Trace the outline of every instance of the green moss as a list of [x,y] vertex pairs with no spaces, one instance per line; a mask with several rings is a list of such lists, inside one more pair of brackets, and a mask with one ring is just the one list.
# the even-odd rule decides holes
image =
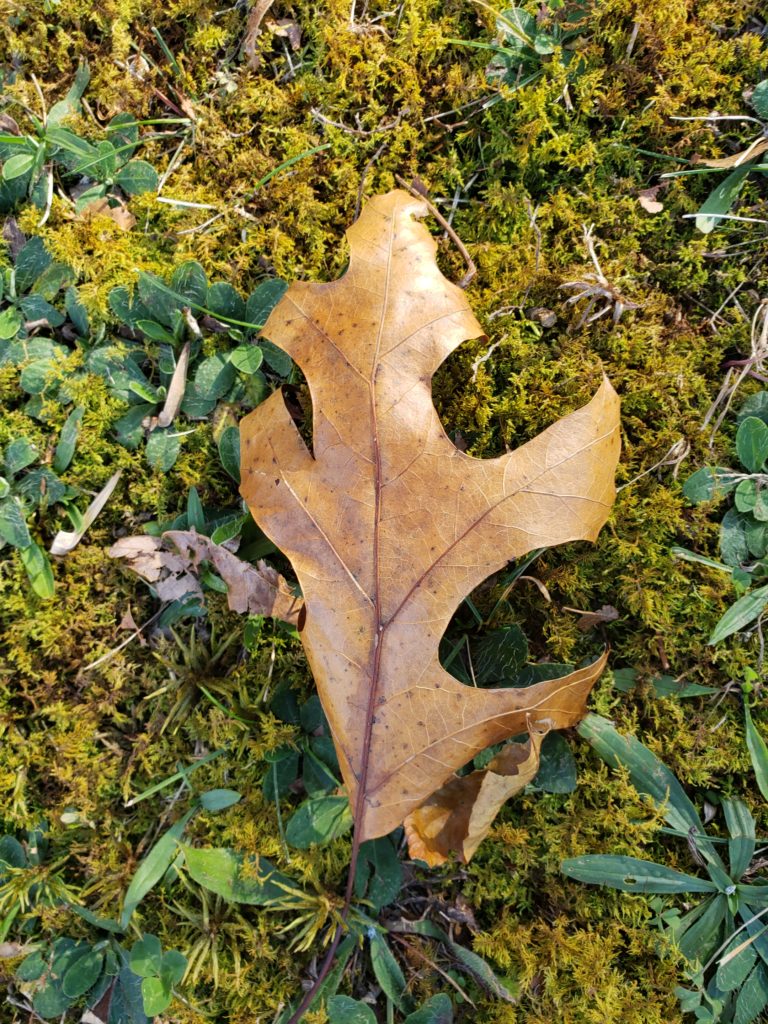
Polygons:
[[[637,4],[610,0],[594,7],[582,37],[582,73],[573,76],[556,54],[535,83],[484,106],[486,54],[448,41],[492,37],[491,15],[469,4],[415,0],[393,15],[385,4],[328,3],[321,10],[303,0],[277,13],[298,23],[303,41],[295,53],[265,23],[258,68],[238,58],[247,12],[199,1],[109,0],[98,5],[70,1],[48,17],[37,2],[19,6],[0,28],[5,49],[20,70],[7,95],[38,111],[35,72],[49,106],[67,91],[75,54],[89,58],[92,78],[79,128],[94,139],[119,109],[153,119],[193,113],[192,126],[161,125],[140,153],[166,175],[162,197],[205,206],[199,210],[143,196],[129,200],[137,227],[125,232],[106,217],[83,218],[57,193],[45,227],[36,209],[19,213],[21,229],[42,235],[54,256],[73,265],[90,315],[113,331],[107,293],[145,270],[165,275],[189,257],[244,293],[265,276],[328,280],[342,272],[348,255],[342,235],[362,198],[393,187],[396,175],[418,175],[449,211],[479,270],[468,294],[488,337],[464,345],[441,369],[432,388],[443,422],[480,458],[514,448],[590,398],[605,371],[622,397],[623,450],[616,507],[598,541],[546,552],[529,571],[549,588],[550,604],[530,581],[517,584],[505,617],[524,624],[534,657],[576,661],[610,642],[612,666],[634,666],[643,677],[664,672],[722,687],[758,662],[758,641],[708,648],[705,638],[735,593],[724,575],[670,557],[675,542],[714,555],[720,507],[688,507],[680,483],[699,464],[730,460],[730,421],[711,447],[700,423],[721,382],[723,353],[748,350],[753,262],[766,254],[761,226],[747,223],[703,237],[682,217],[695,211],[718,179],[712,174],[675,179],[659,194],[665,209],[650,215],[638,203],[638,193],[696,153],[725,156],[721,138],[706,124],[673,117],[745,112],[742,94],[766,73],[765,45],[755,28],[757,5],[731,0]],[[144,624],[157,608],[146,588],[105,554],[116,537],[180,512],[193,485],[206,505],[234,508],[238,496],[219,464],[210,424],[196,424],[170,474],[159,474],[114,441],[113,426],[124,410],[97,377],[85,376],[67,386],[86,413],[66,482],[93,494],[118,467],[123,479],[106,509],[73,553],[56,562],[57,597],[47,604],[30,595],[18,557],[3,550],[0,566],[0,642],[7,653],[0,679],[0,819],[4,828],[25,828],[47,818],[65,877],[90,908],[113,915],[147,843],[188,806],[189,795],[171,789],[127,809],[123,802],[210,749],[227,752],[191,777],[198,788],[235,787],[244,799],[220,816],[198,816],[189,828],[192,841],[268,856],[309,888],[338,894],[343,888],[349,837],[319,851],[285,853],[275,807],[261,796],[266,754],[297,735],[258,701],[281,680],[308,696],[312,684],[299,645],[265,636],[250,655],[238,639],[223,677],[224,707],[248,711],[246,727],[205,699],[193,677],[189,712],[161,734],[183,665],[172,638],[125,641],[124,615]],[[660,958],[647,900],[567,882],[558,871],[562,857],[587,852],[625,852],[690,869],[684,843],[659,840],[652,809],[572,736],[581,779],[572,797],[523,796],[507,807],[467,872],[463,890],[477,917],[478,933],[460,936],[521,984],[518,1006],[482,1001],[457,1017],[496,1024],[677,1022],[677,963],[669,952]],[[141,905],[138,922],[173,947],[197,952],[198,968],[172,1013],[179,1022],[269,1020],[299,989],[310,958],[293,954],[277,931],[290,917],[213,903],[200,889],[181,883],[154,891]],[[605,677],[591,705],[646,742],[698,797],[709,788],[746,798],[764,835],[768,814],[753,786],[738,701],[729,692],[718,705],[616,692]],[[592,224],[603,272],[638,308],[579,327],[583,306],[567,304],[562,285],[594,271],[583,242],[583,226]],[[18,409],[18,370],[0,366],[0,446],[22,433],[48,453],[69,409],[51,402],[49,422],[32,421]],[[452,868],[423,876],[414,868],[415,889],[450,902],[459,892]],[[619,619],[585,635],[565,608],[596,608],[614,604]],[[245,626],[213,597],[207,626],[220,636]],[[420,996],[446,987],[445,979],[416,960],[410,965]],[[64,523],[55,509],[35,521],[35,534],[46,546]],[[46,911],[44,927],[88,935],[84,921]],[[454,280],[464,272],[458,252],[441,236],[438,258]],[[691,449],[679,470],[653,467],[682,439]],[[282,163],[326,143],[329,147],[258,183]],[[755,181],[743,192],[746,205],[760,201],[765,186]],[[551,309],[557,322],[545,329],[529,311]],[[501,589],[490,585],[477,598],[488,611]],[[176,60],[172,68],[151,28],[158,29]],[[282,804],[283,821],[300,800],[291,794]],[[738,285],[743,311],[727,298]],[[80,823],[61,822],[74,807]],[[8,108],[29,129],[20,106]]]

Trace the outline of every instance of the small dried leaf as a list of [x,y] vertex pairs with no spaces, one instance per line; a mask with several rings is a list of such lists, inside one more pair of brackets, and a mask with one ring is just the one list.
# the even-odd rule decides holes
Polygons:
[[98,198],[87,204],[80,212],[79,217],[87,221],[97,216],[107,216],[122,230],[127,231],[132,229],[136,223],[136,219],[126,207],[122,205],[111,206],[108,198]]
[[586,632],[598,625],[616,620],[619,616],[617,609],[609,605],[605,605],[596,611],[585,611],[578,609],[564,606],[562,610],[581,615],[576,624],[579,630]]
[[288,19],[282,19],[275,21],[268,21],[267,26],[276,36],[287,38],[292,50],[297,51],[301,47],[302,32],[301,28],[296,21]]
[[0,113],[0,132],[4,132],[18,136],[22,135],[20,129],[15,119],[6,113]]
[[74,531],[58,531],[50,547],[50,554],[58,556],[62,556],[72,551],[79,542],[105,506],[116,486],[122,474],[122,470],[118,470],[108,481],[102,489],[94,498],[83,515],[82,523],[79,529]]
[[138,536],[123,538],[116,542],[109,551],[110,556],[124,560],[129,568],[152,585],[161,601],[170,602],[189,594],[202,595],[203,591],[198,576],[200,561],[208,561],[228,586],[228,602],[231,610],[254,615],[271,615],[295,625],[299,624],[303,602],[294,596],[284,578],[262,560],[255,566],[240,559],[230,550],[193,531],[169,531],[160,537]]
[[177,415],[185,394],[186,382],[190,353],[190,343],[186,342],[182,350],[171,379],[163,409],[154,421],[152,428],[159,427],[164,428],[170,426]]
[[640,192],[638,195],[638,201],[642,208],[652,214],[661,212],[664,208],[664,204],[656,198],[661,186],[657,185]]

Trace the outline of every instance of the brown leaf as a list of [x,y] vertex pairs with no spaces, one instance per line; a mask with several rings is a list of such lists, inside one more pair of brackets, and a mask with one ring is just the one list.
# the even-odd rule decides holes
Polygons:
[[404,826],[411,858],[425,861],[430,867],[442,864],[452,855],[467,863],[487,834],[494,819],[504,803],[534,779],[538,771],[541,744],[549,729],[540,730],[531,726],[529,738],[525,743],[509,743],[489,764],[487,769],[473,772],[464,776],[454,776],[405,819]]
[[696,165],[711,168],[729,169],[738,167],[745,163],[759,156],[768,150],[768,138],[759,135],[747,148],[728,157],[715,159],[699,157],[693,161]]
[[122,538],[111,547],[109,553],[111,557],[123,559],[129,568],[153,586],[160,601],[169,602],[189,594],[202,596],[203,592],[198,576],[200,562],[208,561],[228,587],[228,605],[233,611],[255,615],[270,615],[298,625],[304,602],[292,594],[286,580],[262,560],[254,566],[237,557],[230,550],[193,531],[168,531],[158,538],[146,535]]
[[614,621],[619,618],[619,612],[613,606],[605,605],[596,611],[585,611],[578,609],[564,606],[562,610],[581,615],[576,624],[578,629],[585,633],[597,625]]
[[290,19],[278,19],[280,20],[267,22],[267,26],[276,36],[287,38],[292,50],[296,51],[301,48],[302,30],[298,23]]
[[171,425],[177,414],[184,398],[190,353],[190,342],[186,342],[180,354],[171,379],[163,408],[155,421],[155,426],[164,428]]
[[16,136],[21,136],[21,131],[15,119],[6,113],[0,113],[0,131],[5,133],[12,134]]
[[443,277],[435,261],[436,243],[415,217],[425,215],[424,202],[397,190],[369,202],[348,232],[351,262],[343,278],[329,284],[294,283],[269,318],[263,333],[295,359],[309,382],[313,406],[313,454],[308,451],[278,391],[242,421],[242,493],[263,531],[290,557],[306,600],[304,645],[332,731],[360,839],[388,834],[482,749],[559,715],[571,726],[581,718],[598,669],[517,689],[476,689],[463,686],[439,665],[438,644],[458,603],[485,578],[534,548],[596,537],[614,499],[614,475],[619,449],[618,398],[606,379],[588,405],[561,420],[515,452],[492,460],[478,460],[458,451],[446,435],[431,401],[431,375],[461,341],[483,335],[462,291]]
[[638,201],[642,208],[647,212],[653,214],[660,212],[664,209],[664,204],[656,198],[663,185],[655,185],[638,193]]
[[121,230],[128,231],[136,224],[136,220],[132,213],[122,204],[111,206],[107,198],[99,198],[85,205],[80,212],[79,216],[84,220],[88,220],[96,216],[105,216],[110,218]]

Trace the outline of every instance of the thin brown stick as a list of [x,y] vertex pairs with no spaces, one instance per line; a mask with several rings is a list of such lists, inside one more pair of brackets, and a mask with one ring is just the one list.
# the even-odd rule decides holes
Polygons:
[[465,289],[477,273],[477,269],[468,251],[455,230],[431,202],[423,190],[414,183],[408,184],[400,175],[395,175],[396,181],[411,194],[424,201],[432,215],[446,232],[453,242],[467,265],[467,271],[458,283],[458,288]]

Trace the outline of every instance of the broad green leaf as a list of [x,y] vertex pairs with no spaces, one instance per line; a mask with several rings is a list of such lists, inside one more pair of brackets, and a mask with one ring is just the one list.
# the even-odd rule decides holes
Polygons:
[[136,195],[157,190],[159,180],[157,172],[146,160],[131,160],[122,167],[118,172],[115,179],[117,184],[129,195]]
[[752,1024],[760,1015],[763,1010],[768,1004],[768,973],[764,964],[757,963],[741,987],[737,997],[733,1024]]
[[[745,700],[744,704],[745,712],[746,740],[758,787],[764,798],[768,801],[768,746],[755,725],[751,713],[749,706]],[[766,587],[766,600],[768,604],[768,587]]]
[[496,17],[496,29],[502,38],[504,47],[514,55],[518,55],[526,49],[532,49],[536,30],[536,20],[524,8],[514,7],[506,9]]
[[194,381],[196,390],[203,399],[210,401],[215,401],[225,396],[232,386],[235,376],[235,369],[223,355],[214,355],[203,360],[199,365],[196,371]]
[[768,425],[757,417],[752,416],[744,419],[739,425],[736,437],[736,448],[738,456],[743,466],[751,473],[759,473],[768,458]]
[[58,473],[64,472],[70,464],[74,454],[80,427],[84,413],[84,407],[78,407],[71,412],[64,424],[56,447],[52,464],[53,470]]
[[764,487],[758,486],[753,478],[742,481],[735,490],[735,504],[738,511],[745,513],[750,513],[760,522],[768,522],[768,496]]
[[23,846],[13,836],[5,835],[0,838],[0,867],[5,866],[19,868],[25,867],[27,863],[27,858]]
[[221,462],[223,467],[230,477],[238,483],[240,482],[240,435],[238,427],[232,426],[225,429],[219,438],[218,449]]
[[247,375],[255,373],[260,367],[264,358],[262,350],[257,344],[245,344],[234,349],[230,355],[230,363],[237,371]]
[[134,407],[114,424],[116,438],[120,444],[129,449],[135,449],[141,441],[144,435],[143,421],[157,410],[156,403],[146,403]]
[[520,627],[515,624],[498,629],[493,629],[472,646],[472,663],[476,682],[480,685],[496,685],[500,682],[515,677],[521,670],[528,660],[528,643]]
[[196,486],[190,489],[187,502],[187,529],[193,528],[199,533],[203,533],[205,529],[205,515]]
[[758,618],[768,603],[768,586],[763,586],[752,591],[737,600],[724,614],[716,625],[708,641],[709,645],[715,645],[734,633],[738,632]]
[[750,102],[758,115],[764,121],[768,121],[768,79],[759,82],[755,87],[750,98]]
[[140,863],[132,879],[125,897],[120,923],[122,928],[126,928],[136,908],[144,897],[158,884],[179,852],[179,841],[186,826],[197,809],[193,808],[163,834]]
[[36,359],[26,365],[23,369],[19,379],[19,384],[22,390],[28,394],[33,395],[42,394],[51,383],[55,368],[55,363],[48,359]]
[[20,550],[21,560],[34,592],[43,599],[51,599],[54,595],[54,580],[50,562],[46,553],[34,541]]
[[34,981],[42,977],[48,966],[48,961],[45,949],[37,949],[25,958],[17,968],[15,973],[18,980],[23,982]]
[[262,792],[267,800],[274,802],[287,795],[292,785],[298,781],[299,772],[300,754],[289,746],[273,752],[267,759],[267,767],[262,784]]
[[768,551],[768,523],[756,520],[747,524],[745,532],[745,538],[749,552],[756,558],[764,558]]
[[69,286],[66,291],[65,296],[65,306],[67,314],[77,333],[80,338],[87,338],[90,330],[88,316],[85,307],[80,301],[76,290],[73,286]]
[[51,303],[59,292],[72,284],[75,276],[71,267],[61,262],[51,262],[36,279],[32,287],[32,292]]
[[724,992],[729,992],[739,988],[753,968],[757,959],[757,954],[753,944],[747,944],[749,939],[745,932],[740,932],[725,949],[719,959],[716,974],[716,983],[718,988]]
[[32,998],[32,1006],[36,1014],[47,1020],[61,1017],[70,1007],[72,1000],[65,995],[60,981],[49,981],[44,987],[36,992]]
[[[248,298],[246,305],[246,314],[245,319],[251,326],[253,330],[260,330],[266,322],[270,313],[284,294],[288,287],[285,281],[278,279],[270,279],[260,283]],[[290,357],[284,354],[285,358],[291,363]]]
[[153,340],[167,343],[171,345],[175,344],[175,338],[166,328],[152,320],[145,320],[141,319],[136,321],[136,327],[147,337]]
[[265,339],[261,339],[259,344],[264,356],[265,361],[271,370],[275,373],[284,378],[288,378],[293,368],[293,361],[289,355],[277,346]]
[[22,326],[23,320],[17,309],[12,306],[0,312],[0,341],[14,338]]
[[167,472],[175,463],[180,450],[180,440],[173,427],[162,429],[157,429],[151,433],[147,441],[146,450],[147,461],[152,467],[161,472]]
[[376,1024],[376,1018],[368,1005],[344,995],[331,997],[326,1004],[326,1010],[329,1020],[336,1024]]
[[228,808],[239,802],[242,798],[240,793],[230,789],[214,789],[200,794],[198,798],[201,806],[204,810],[211,812],[217,812]]
[[181,310],[186,303],[184,297],[176,294],[163,283],[156,275],[146,272],[141,272],[138,276],[138,288],[139,298],[149,314],[148,319],[154,320],[167,327],[172,327],[172,319],[171,315],[174,310]]
[[186,971],[187,965],[187,960],[185,956],[176,950],[171,950],[164,953],[162,959],[161,979],[169,988],[181,982]]
[[759,391],[745,399],[740,408],[736,416],[737,423],[741,423],[745,419],[750,416],[754,416],[768,423],[768,391]]
[[541,748],[539,770],[533,782],[535,787],[545,792],[564,794],[573,792],[577,785],[577,773],[575,759],[567,741],[560,733],[553,731],[546,736]]
[[141,989],[144,1011],[148,1017],[153,1017],[162,1013],[170,1004],[173,998],[171,989],[158,977],[145,977],[141,983]]
[[63,976],[62,987],[64,994],[71,999],[77,999],[93,987],[98,980],[101,973],[104,961],[104,952],[92,949],[88,949],[71,964]]
[[235,320],[242,323],[246,321],[246,304],[234,288],[228,282],[218,282],[211,285],[208,290],[206,306],[215,317],[227,320]]
[[564,874],[581,882],[606,886],[628,892],[657,893],[717,892],[717,886],[711,881],[685,874],[658,864],[633,857],[614,855],[585,855],[564,860],[560,866]]
[[144,934],[132,947],[130,955],[130,965],[132,970],[141,977],[159,976],[162,965],[162,949],[160,940],[152,934]]
[[183,845],[182,849],[187,870],[191,878],[204,888],[221,896],[227,901],[257,906],[263,906],[285,895],[284,886],[296,888],[296,883],[280,872],[265,858],[248,858],[247,863],[243,855],[227,849],[213,848],[199,848]]
[[739,193],[755,161],[751,160],[733,170],[711,193],[697,212],[695,223],[698,230],[706,234],[711,232],[722,219],[722,215],[729,212]]
[[374,974],[385,995],[394,1003],[397,1008],[404,1012],[405,1000],[406,982],[403,972],[388,946],[385,936],[377,931],[370,938],[370,957]]
[[28,439],[21,437],[10,442],[5,450],[4,465],[6,473],[12,477],[33,463],[38,457],[38,451]]
[[205,306],[208,290],[208,282],[204,269],[198,261],[190,260],[179,265],[174,272],[171,279],[171,285],[172,290],[183,295],[199,306]]
[[6,181],[10,181],[26,174],[31,170],[35,163],[36,156],[32,153],[18,153],[5,160],[2,167],[2,178]]
[[429,999],[417,1010],[405,1019],[404,1024],[453,1024],[453,1010],[450,998],[445,993],[439,993]]
[[731,508],[726,513],[722,520],[720,532],[720,550],[723,561],[730,566],[738,566],[749,560],[749,551],[746,536],[746,530],[750,522],[749,518],[740,513],[735,509]]
[[730,874],[734,881],[738,881],[747,869],[751,861],[755,848],[755,820],[746,805],[741,800],[723,798],[722,805],[729,834],[729,852]]
[[26,323],[44,321],[51,327],[60,327],[65,321],[66,317],[39,294],[31,294],[21,299],[19,304]]
[[403,869],[391,837],[386,836],[376,839],[363,842],[360,847],[357,873],[355,879],[355,891],[358,898],[366,898],[373,906],[374,910],[378,911],[394,901],[400,890],[403,880]]
[[52,262],[52,258],[45,248],[42,238],[34,236],[23,245],[16,258],[15,267],[16,287],[19,294],[29,291],[35,282]]
[[340,772],[333,743],[328,735],[310,737],[305,749],[302,778],[307,795],[311,797],[320,796],[338,788]]
[[324,845],[348,831],[352,826],[352,816],[347,796],[322,796],[305,801],[294,813],[287,823],[285,832],[287,843],[298,849],[308,849],[314,845]]
[[685,957],[692,961],[699,959],[704,962],[721,943],[722,937],[721,929],[728,910],[728,901],[725,895],[719,894],[711,898],[707,899],[692,912],[686,915],[672,931],[676,935],[679,948]]
[[18,479],[16,486],[17,495],[42,507],[49,507],[64,499],[67,495],[67,488],[55,473],[46,467],[39,467],[31,470]]
[[696,504],[724,496],[730,492],[736,485],[734,478],[737,474],[733,471],[723,467],[703,467],[692,474],[685,482],[682,489],[684,495],[692,504]]
[[126,286],[119,286],[110,290],[108,297],[108,304],[119,321],[135,328],[139,320],[152,318],[150,312],[139,299],[138,289],[132,294]]
[[87,62],[83,61],[79,66],[72,84],[64,99],[56,103],[50,108],[46,120],[46,130],[56,126],[67,117],[78,112],[80,108],[80,100],[90,80],[90,70]]

